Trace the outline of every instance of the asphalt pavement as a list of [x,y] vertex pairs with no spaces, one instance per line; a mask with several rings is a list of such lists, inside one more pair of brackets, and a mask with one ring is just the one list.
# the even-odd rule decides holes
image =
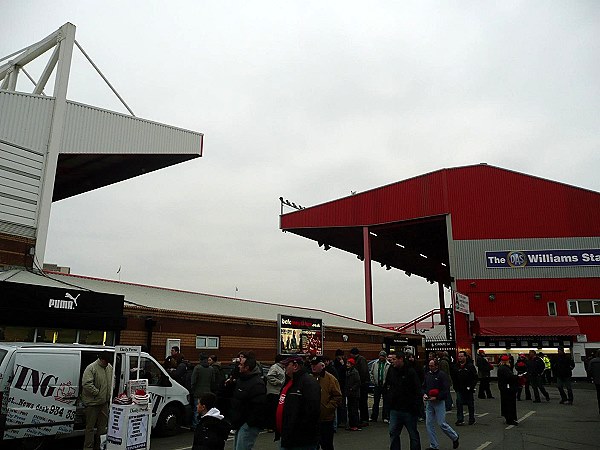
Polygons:
[[[519,426],[507,426],[500,414],[500,405],[499,394],[496,387],[492,387],[495,399],[475,400],[476,421],[474,425],[455,426],[456,416],[455,408],[447,414],[447,422],[460,434],[460,449],[483,450],[547,450],[551,449],[572,450],[600,450],[600,416],[597,405],[595,388],[590,383],[579,383],[574,390],[574,405],[559,405],[560,396],[555,386],[546,387],[552,400],[536,404],[530,401],[520,401],[517,405],[519,420]],[[385,449],[389,448],[387,425],[380,421],[371,424],[360,431],[348,431],[341,428],[335,435],[334,444],[336,449],[368,450]],[[183,431],[179,435],[171,437],[152,437],[151,442],[151,450],[190,450],[193,439],[193,432]],[[278,444],[273,441],[274,434],[263,432],[259,437],[254,448],[258,450],[278,450]],[[424,423],[419,423],[418,428],[420,433],[422,450],[430,446]],[[452,449],[452,442],[438,428],[438,439],[440,443],[440,449]],[[408,433],[404,430],[401,437],[402,449],[409,450]],[[226,450],[233,450],[233,437],[226,444]],[[60,449],[71,448],[63,440]],[[80,448],[80,443],[72,448]]]

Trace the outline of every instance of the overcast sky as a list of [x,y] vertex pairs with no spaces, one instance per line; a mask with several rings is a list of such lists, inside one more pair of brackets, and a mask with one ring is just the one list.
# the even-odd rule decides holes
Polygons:
[[[333,249],[325,253],[315,242],[279,230],[280,195],[307,207],[439,169],[483,162],[600,192],[600,1],[467,1],[455,2],[407,1],[334,1],[10,1],[2,5],[1,57],[40,40],[68,21],[77,26],[76,38],[139,117],[205,133],[204,157],[53,204],[45,261],[71,267],[72,273],[114,279],[121,265],[120,280],[229,296],[256,300],[318,308],[361,319],[365,319],[363,265],[352,255]],[[386,271],[373,263],[374,322],[405,322],[437,306],[437,287],[397,270]],[[68,99],[118,111],[127,112],[75,48]],[[43,67],[31,66],[32,75],[39,75]],[[32,90],[24,79],[19,86]]]

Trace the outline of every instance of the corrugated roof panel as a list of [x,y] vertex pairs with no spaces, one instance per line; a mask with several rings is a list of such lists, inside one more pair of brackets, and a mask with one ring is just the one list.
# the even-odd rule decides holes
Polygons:
[[600,193],[484,164],[469,166],[441,170],[312,207],[282,215],[280,221],[282,229],[375,225],[451,213],[453,240],[494,238],[498,239],[584,236],[600,236]]
[[281,229],[294,228],[356,226],[381,224],[445,214],[447,211],[444,178],[443,172],[439,171],[431,174],[418,177],[368,191],[327,203],[308,208],[281,216]]
[[0,139],[9,143],[24,147],[42,154],[46,152],[53,109],[54,98],[50,97],[0,90]]
[[201,155],[203,134],[196,132],[122,114],[115,112],[78,103],[67,101],[66,122],[61,153],[118,154],[180,154]]

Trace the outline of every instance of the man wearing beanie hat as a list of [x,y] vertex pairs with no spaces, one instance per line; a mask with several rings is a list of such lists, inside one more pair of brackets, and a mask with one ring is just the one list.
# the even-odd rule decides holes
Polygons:
[[356,363],[355,359],[351,357],[347,359],[346,381],[345,392],[347,400],[348,416],[348,429],[351,431],[356,431],[360,430],[359,402],[361,390],[361,382],[359,374],[355,367]]
[[383,397],[383,408],[382,417],[385,423],[389,423],[389,414],[388,399],[384,389],[384,383],[391,364],[387,361],[387,354],[384,350],[380,351],[378,360],[371,365],[370,374],[370,380],[374,387],[374,398],[370,421],[376,422],[379,414],[379,406],[381,398]]
[[286,373],[286,381],[281,391],[276,412],[275,423],[275,440],[280,440],[280,450],[301,449],[310,449],[317,448],[319,440],[319,425],[321,389],[317,381],[307,373],[301,356],[291,356],[281,361]]
[[361,388],[359,401],[360,421],[360,426],[363,427],[368,426],[369,419],[368,396],[368,390],[370,381],[370,377],[368,363],[365,357],[360,354],[357,347],[353,347],[350,352],[355,362],[355,366],[360,378]]
[[507,425],[518,425],[517,418],[516,401],[516,397],[518,390],[518,377],[513,372],[510,366],[510,359],[508,355],[501,356],[497,372],[498,382],[498,386],[500,391],[501,403],[501,414],[505,419]]

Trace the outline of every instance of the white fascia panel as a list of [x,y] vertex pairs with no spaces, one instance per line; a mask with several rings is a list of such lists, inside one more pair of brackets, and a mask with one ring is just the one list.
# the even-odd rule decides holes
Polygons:
[[37,226],[37,217],[44,159],[43,155],[31,150],[13,145],[0,141],[0,221],[7,227],[0,227],[2,229],[18,224],[19,235],[23,235],[22,230],[32,230]]
[[45,154],[48,145],[49,133],[53,110],[54,98],[29,94],[0,90],[0,140],[26,148],[41,155]]
[[61,153],[80,154],[179,154],[201,155],[203,134],[99,108],[74,102],[68,101],[66,122]]

